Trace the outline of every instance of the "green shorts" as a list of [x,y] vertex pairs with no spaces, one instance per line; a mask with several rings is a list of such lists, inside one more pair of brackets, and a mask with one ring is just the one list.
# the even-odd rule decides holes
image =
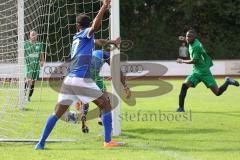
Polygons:
[[99,74],[100,73],[94,73],[92,70],[91,75],[91,77],[96,83],[99,88],[103,91],[107,90],[106,89],[106,86],[103,79]]
[[25,71],[25,77],[29,80],[38,80],[39,78],[40,73],[40,69],[39,64],[35,65],[25,65],[24,69]]
[[106,86],[103,80],[97,80],[96,83],[99,88],[103,91],[107,90],[106,89]]
[[194,73],[193,74],[189,76],[186,78],[186,82],[189,81],[193,83],[193,87],[195,87],[201,82],[203,82],[207,88],[209,88],[216,87],[217,85],[216,81],[215,80],[215,79],[211,73],[206,74],[202,74]]
[[29,72],[25,73],[26,78],[29,79],[34,80],[38,80],[39,78],[39,72],[40,74],[39,70],[34,70],[36,71],[30,70],[32,71],[27,71]]

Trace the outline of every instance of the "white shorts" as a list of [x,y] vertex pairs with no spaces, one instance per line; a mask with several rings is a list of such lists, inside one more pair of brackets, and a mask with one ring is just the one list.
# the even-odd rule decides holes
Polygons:
[[95,100],[101,96],[103,94],[99,87],[96,84],[91,78],[86,78],[70,77],[66,76],[61,87],[60,93],[58,97],[58,103],[62,105],[67,105],[71,106],[74,102],[79,101],[80,101],[84,104],[86,104]]

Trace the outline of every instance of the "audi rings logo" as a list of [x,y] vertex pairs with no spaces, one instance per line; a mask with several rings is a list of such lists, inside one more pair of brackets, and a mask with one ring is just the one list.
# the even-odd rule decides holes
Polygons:
[[122,65],[121,67],[121,71],[124,73],[142,73],[144,69],[143,65],[137,64],[135,65]]
[[44,73],[48,75],[49,74],[65,74],[67,70],[68,67],[66,66],[45,66],[44,69]]

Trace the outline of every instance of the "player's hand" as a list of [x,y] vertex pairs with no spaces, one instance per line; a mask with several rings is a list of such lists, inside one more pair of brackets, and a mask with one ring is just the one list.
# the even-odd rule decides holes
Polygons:
[[131,91],[127,85],[126,87],[125,85],[124,90],[126,94],[126,98],[129,99],[130,98],[132,93],[131,92]]
[[104,0],[103,2],[103,6],[109,7],[111,0]]
[[176,61],[177,63],[182,64],[183,63],[183,59],[178,58]]
[[119,50],[121,42],[121,38],[119,36],[117,39],[113,40],[113,44],[115,45],[115,48],[116,46]]
[[41,67],[45,66],[44,65],[44,61],[41,61],[40,64]]

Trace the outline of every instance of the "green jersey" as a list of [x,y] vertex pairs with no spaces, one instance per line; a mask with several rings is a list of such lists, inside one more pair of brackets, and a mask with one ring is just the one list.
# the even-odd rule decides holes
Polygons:
[[25,71],[28,78],[33,79],[37,79],[39,75],[40,65],[40,55],[44,52],[43,45],[41,42],[32,43],[29,41],[25,41],[24,43],[24,47],[25,53],[24,51],[25,67]]
[[210,67],[213,66],[212,60],[210,56],[207,53],[202,45],[199,41],[198,39],[195,39],[194,43],[189,45],[189,48],[190,58],[195,61],[195,64],[193,64],[193,73],[204,74],[202,75],[210,73]]

